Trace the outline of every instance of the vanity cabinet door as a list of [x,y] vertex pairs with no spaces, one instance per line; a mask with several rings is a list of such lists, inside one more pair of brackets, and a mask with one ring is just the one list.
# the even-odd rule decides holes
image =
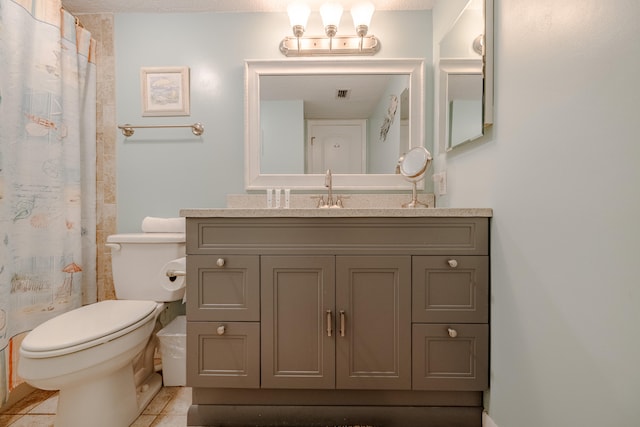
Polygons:
[[188,255],[187,260],[187,275],[189,284],[187,288],[187,320],[192,321],[260,321],[260,295],[259,256],[249,255],[245,256],[241,255],[213,254],[215,255]]
[[488,389],[488,346],[489,324],[413,324],[413,390],[451,390],[480,391]]
[[487,323],[489,303],[488,299],[489,275],[489,261],[488,256],[415,256],[413,260],[413,293],[412,312],[413,322],[438,323],[446,322],[465,323]]
[[259,388],[260,384],[260,327],[258,322],[187,322],[187,384],[192,387],[249,388]]
[[261,355],[262,365],[262,388],[311,388],[318,389],[335,388],[335,337],[334,312],[335,290],[335,258],[331,256],[262,256],[261,261],[261,280],[262,288],[261,299],[262,313],[261,317],[262,341]]
[[336,364],[337,368],[336,389],[392,389],[399,390],[411,388],[411,258],[407,256],[337,256],[336,261],[336,330]]

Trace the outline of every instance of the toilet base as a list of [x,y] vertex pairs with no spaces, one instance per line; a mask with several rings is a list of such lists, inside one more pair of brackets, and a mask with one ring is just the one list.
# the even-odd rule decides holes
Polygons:
[[158,373],[154,373],[148,377],[138,388],[137,394],[138,398],[138,413],[135,418],[145,409],[150,402],[155,396],[161,388],[163,383],[162,376]]
[[159,390],[162,384],[162,377],[158,374],[153,372],[142,384],[136,388],[134,380],[133,369],[130,364],[102,378],[81,385],[60,389],[55,427],[85,427],[89,425],[96,427],[128,427],[140,414]]

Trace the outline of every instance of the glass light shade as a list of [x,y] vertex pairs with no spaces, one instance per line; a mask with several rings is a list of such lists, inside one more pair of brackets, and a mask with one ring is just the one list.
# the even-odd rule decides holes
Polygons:
[[351,13],[355,29],[362,25],[369,27],[371,20],[373,14],[375,10],[375,6],[371,2],[365,1],[356,3],[351,9]]
[[309,16],[311,11],[309,7],[306,3],[300,2],[293,2],[288,6],[287,11],[289,18],[291,27],[298,26],[306,27]]
[[339,25],[341,17],[343,12],[343,8],[340,3],[334,2],[328,2],[323,4],[320,8],[320,12],[322,19],[323,24],[325,27],[329,26],[333,26],[337,27]]

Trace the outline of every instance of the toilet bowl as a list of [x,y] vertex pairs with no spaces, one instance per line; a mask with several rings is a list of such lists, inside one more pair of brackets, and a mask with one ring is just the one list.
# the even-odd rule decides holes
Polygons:
[[35,328],[22,342],[20,354],[20,374],[31,386],[48,390],[60,390],[56,426],[77,426],[90,424],[96,426],[129,426],[138,415],[139,406],[144,407],[161,386],[161,377],[157,374],[147,378],[145,383],[136,387],[132,362],[135,356],[141,353],[149,341],[156,322],[156,318],[163,305],[150,301],[117,301],[109,300],[86,306],[63,314]]
[[[154,370],[155,334],[161,326],[157,320],[168,301],[181,299],[185,291],[168,294],[160,285],[160,268],[176,257],[184,256],[184,234],[168,232],[163,240],[156,232],[152,237],[142,234],[109,236],[108,242],[117,254],[112,254],[114,273],[118,270],[119,284],[114,280],[117,297],[119,287],[126,286],[128,299],[103,301],[66,312],[43,323],[32,330],[21,343],[18,373],[27,383],[37,388],[49,390],[59,390],[55,427],[125,427],[132,424],[161,387],[163,378]],[[126,270],[135,269],[135,273],[127,276]],[[150,299],[141,299],[146,294]]]

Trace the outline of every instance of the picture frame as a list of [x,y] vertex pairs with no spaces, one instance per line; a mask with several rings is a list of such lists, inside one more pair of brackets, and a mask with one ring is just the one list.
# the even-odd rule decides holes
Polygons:
[[141,80],[142,116],[186,116],[190,115],[189,80],[189,67],[177,66],[175,67],[141,67]]

